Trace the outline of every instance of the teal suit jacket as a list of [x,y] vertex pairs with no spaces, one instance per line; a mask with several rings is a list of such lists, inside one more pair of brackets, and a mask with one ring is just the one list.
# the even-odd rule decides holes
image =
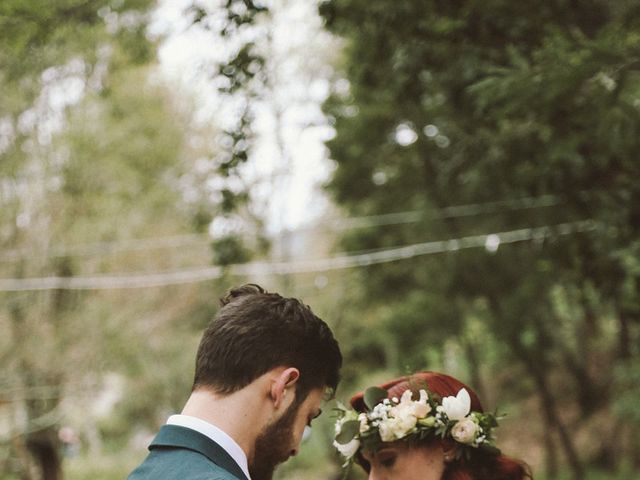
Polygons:
[[164,425],[149,447],[150,452],[145,461],[129,475],[128,480],[249,480],[238,465],[226,451],[211,439],[204,435],[188,428],[174,425]]

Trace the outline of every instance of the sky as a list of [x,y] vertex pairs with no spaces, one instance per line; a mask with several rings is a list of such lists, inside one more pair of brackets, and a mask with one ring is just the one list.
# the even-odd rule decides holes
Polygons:
[[[251,193],[255,203],[265,211],[267,232],[275,233],[283,229],[293,229],[316,221],[328,209],[329,203],[320,186],[329,179],[333,166],[323,142],[335,134],[321,110],[321,105],[330,92],[334,73],[331,63],[337,41],[324,31],[314,0],[273,0],[268,2],[272,13],[271,42],[269,48],[273,69],[274,87],[269,98],[255,106],[257,142],[244,173],[252,188]],[[216,39],[214,34],[197,25],[191,26],[185,11],[193,0],[161,0],[149,32],[164,38],[159,49],[159,59],[162,75],[186,94],[195,97],[196,110],[192,113],[201,122],[224,128],[237,116],[237,105],[218,94],[211,80],[211,70],[216,63],[223,61],[233,52],[233,46]],[[254,32],[259,41],[264,39],[264,29]],[[207,2],[208,7],[215,6],[217,2]],[[278,133],[283,141],[278,145]]]

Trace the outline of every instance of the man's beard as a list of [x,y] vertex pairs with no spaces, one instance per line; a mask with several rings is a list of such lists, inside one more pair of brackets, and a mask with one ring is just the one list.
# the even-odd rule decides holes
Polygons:
[[290,407],[284,413],[281,418],[271,424],[266,426],[255,441],[254,454],[253,462],[249,466],[249,471],[252,480],[271,480],[277,465],[287,460],[294,449],[292,445],[293,437],[293,428],[299,408],[299,402],[294,401]]

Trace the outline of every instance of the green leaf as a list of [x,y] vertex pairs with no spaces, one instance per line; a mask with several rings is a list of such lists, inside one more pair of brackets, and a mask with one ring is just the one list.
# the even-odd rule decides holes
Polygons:
[[338,443],[343,445],[348,443],[359,433],[360,422],[356,420],[352,420],[344,423],[341,427],[340,433],[337,435],[335,439]]
[[371,410],[379,403],[383,400],[387,398],[388,394],[387,391],[379,387],[374,386],[367,389],[364,394],[364,402],[368,409]]
[[498,422],[496,418],[492,415],[490,415],[487,420],[488,426],[492,428],[494,427],[498,427]]

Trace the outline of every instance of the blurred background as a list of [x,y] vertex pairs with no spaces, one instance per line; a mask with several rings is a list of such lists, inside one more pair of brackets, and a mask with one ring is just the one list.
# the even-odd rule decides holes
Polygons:
[[[346,358],[338,399],[345,400],[362,388],[419,369],[439,370],[463,379],[479,393],[487,409],[507,413],[498,432],[501,450],[529,462],[537,479],[640,479],[640,0],[570,0],[505,2],[501,0],[264,0],[0,0],[0,476],[1,480],[122,479],[144,458],[148,443],[169,414],[180,410],[190,391],[196,345],[226,288],[249,281],[304,301],[332,326]],[[298,457],[278,470],[278,479],[339,479],[341,461],[333,451],[331,402]]]

